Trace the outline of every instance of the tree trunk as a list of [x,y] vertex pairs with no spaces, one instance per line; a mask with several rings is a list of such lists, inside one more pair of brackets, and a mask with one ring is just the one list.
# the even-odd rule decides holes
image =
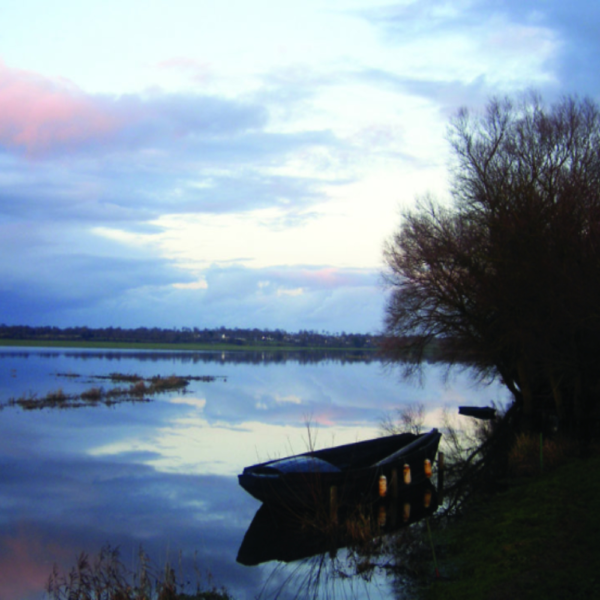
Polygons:
[[517,364],[517,369],[519,380],[519,388],[520,386],[523,401],[521,413],[521,429],[526,432],[534,430],[534,401],[525,365],[523,360],[520,360]]
[[565,405],[564,398],[559,381],[552,369],[549,369],[549,378],[556,411],[558,419],[558,424],[559,430],[563,430],[569,421],[567,408]]

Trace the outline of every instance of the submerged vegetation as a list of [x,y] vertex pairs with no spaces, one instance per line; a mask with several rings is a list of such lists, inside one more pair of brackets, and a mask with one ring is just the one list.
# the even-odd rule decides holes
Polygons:
[[[60,388],[41,397],[33,393],[28,393],[16,398],[9,398],[7,406],[19,406],[26,410],[30,410],[46,408],[74,408],[86,406],[96,406],[101,404],[109,406],[123,402],[150,402],[149,397],[160,393],[177,391],[184,392],[191,381],[211,382],[216,380],[216,376],[184,376],[172,375],[164,377],[158,375],[147,378],[134,374],[110,373],[112,374],[92,376],[93,380],[107,381],[111,384],[127,383],[126,387],[117,386],[108,388],[94,386],[78,394],[67,394]],[[69,373],[58,373],[57,376],[71,379],[78,378],[80,375]]]

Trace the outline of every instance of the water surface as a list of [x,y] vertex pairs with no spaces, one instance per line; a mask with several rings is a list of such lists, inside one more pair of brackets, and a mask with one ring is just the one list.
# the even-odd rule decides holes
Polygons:
[[438,426],[442,406],[454,411],[459,404],[479,405],[504,398],[498,386],[477,388],[463,375],[444,385],[441,367],[431,365],[424,388],[399,382],[398,374],[386,372],[378,361],[273,359],[230,354],[108,351],[1,348],[0,353],[0,403],[25,395],[38,398],[58,389],[74,395],[99,384],[95,377],[116,372],[146,376],[216,376],[214,382],[192,381],[185,393],[162,394],[147,402],[70,409],[48,408],[30,411],[7,405],[0,413],[0,599],[39,598],[55,562],[67,569],[81,550],[95,555],[104,544],[119,547],[125,564],[135,569],[140,544],[156,564],[181,563],[185,578],[191,575],[194,556],[203,578],[210,572],[216,583],[225,585],[236,598],[291,597],[317,572],[325,595],[327,586],[343,586],[346,596],[364,596],[366,584],[370,597],[394,597],[394,583],[381,573],[368,582],[336,579],[334,565],[317,562],[318,572],[305,566],[272,563],[248,568],[236,562],[238,548],[260,504],[238,487],[236,475],[248,464],[306,450],[309,439],[307,422],[317,448],[379,436],[383,415],[413,401],[426,404],[428,425]]

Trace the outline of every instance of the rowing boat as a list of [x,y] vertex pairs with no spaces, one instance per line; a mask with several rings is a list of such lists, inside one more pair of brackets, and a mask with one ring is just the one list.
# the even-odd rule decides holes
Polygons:
[[322,502],[335,492],[337,501],[342,501],[344,495],[361,494],[366,497],[377,495],[382,485],[391,492],[413,485],[418,485],[431,476],[431,465],[434,461],[442,434],[436,428],[423,434],[403,433],[304,453],[277,460],[273,460],[246,467],[238,477],[240,486],[261,502],[316,504]]

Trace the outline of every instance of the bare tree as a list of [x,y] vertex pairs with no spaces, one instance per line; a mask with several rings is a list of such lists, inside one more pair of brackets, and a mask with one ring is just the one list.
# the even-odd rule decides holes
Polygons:
[[600,351],[597,344],[600,334],[600,110],[590,99],[566,98],[548,109],[537,96],[531,94],[518,100],[490,101],[484,114],[472,115],[463,108],[449,126],[449,139],[455,160],[452,172],[452,205],[447,208],[430,199],[419,202],[416,209],[404,214],[401,225],[385,247],[386,279],[391,291],[386,310],[387,351],[392,358],[409,355],[408,372],[420,363],[431,340],[438,340],[450,361],[467,361],[479,375],[498,375],[513,394],[522,429],[542,430],[545,414],[556,413],[563,431],[587,437],[590,414],[600,405]]

